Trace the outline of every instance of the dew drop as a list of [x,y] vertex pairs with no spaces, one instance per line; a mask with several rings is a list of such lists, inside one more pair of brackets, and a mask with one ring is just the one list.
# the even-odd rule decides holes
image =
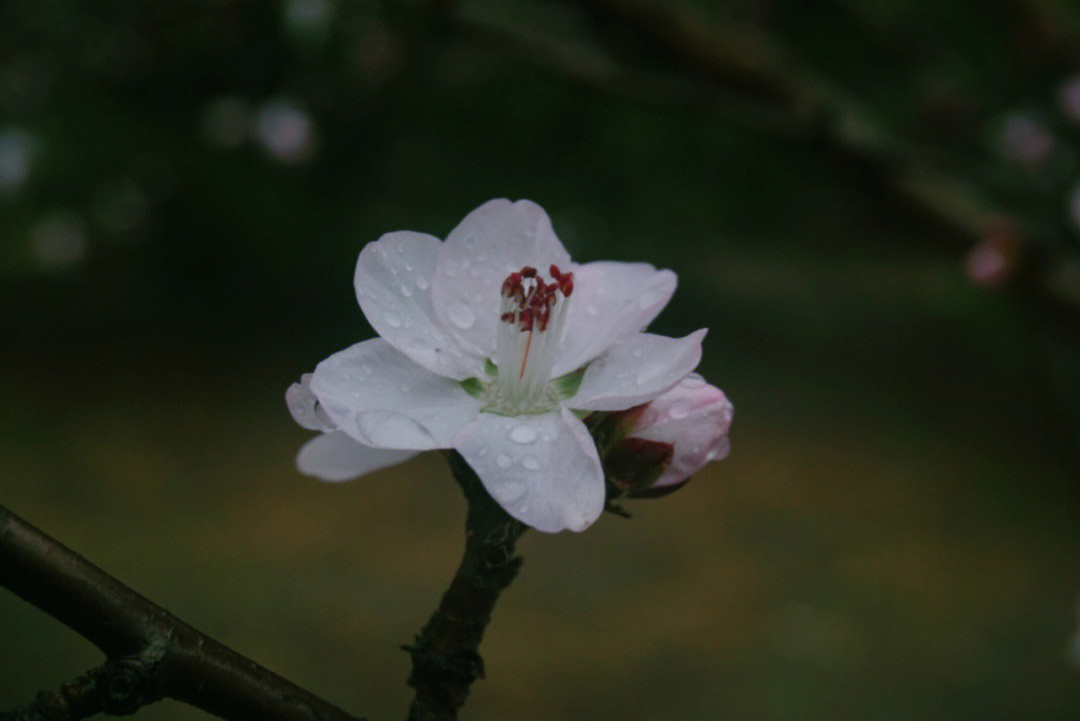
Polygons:
[[526,444],[534,442],[537,437],[537,432],[531,427],[527,425],[521,425],[512,429],[509,434],[510,439],[517,443]]
[[642,350],[640,349],[636,349],[632,352],[632,356],[636,358],[640,358],[642,355]]
[[540,462],[534,457],[529,455],[521,456],[520,463],[524,468],[533,471],[539,470],[541,466]]
[[420,290],[424,290],[428,289],[429,285],[429,281],[424,277],[416,278],[416,285]]
[[399,328],[402,326],[402,322],[400,318],[395,314],[391,313],[384,313],[383,319],[387,325],[393,328]]
[[472,327],[475,322],[475,315],[471,308],[463,302],[459,301],[453,304],[450,308],[448,314],[450,321],[457,327],[464,330]]
[[504,469],[509,468],[512,462],[509,456],[505,454],[499,454],[496,459],[496,463],[499,467]]
[[485,456],[488,452],[486,447],[480,447],[478,450],[478,456]]
[[502,503],[511,503],[520,499],[525,495],[527,488],[526,484],[522,480],[516,479],[509,479],[492,487],[494,494]]
[[412,289],[407,285],[402,284],[400,288],[401,294],[406,297],[411,297],[413,293]]
[[656,304],[662,300],[666,293],[663,287],[655,286],[647,288],[639,298],[639,304],[642,309],[645,309]]
[[587,314],[591,316],[596,316],[599,314],[599,310],[595,304],[589,304],[586,308]]
[[399,388],[402,393],[409,393],[411,389],[410,385],[406,383],[402,383]]
[[691,409],[689,403],[685,401],[678,401],[671,406],[668,410],[669,417],[673,419],[681,419],[689,415]]
[[579,531],[584,529],[587,525],[584,517],[576,508],[568,507],[562,510],[562,519],[567,529],[573,531]]

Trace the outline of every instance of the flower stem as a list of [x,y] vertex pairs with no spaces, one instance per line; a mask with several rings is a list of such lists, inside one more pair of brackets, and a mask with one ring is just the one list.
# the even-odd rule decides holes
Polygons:
[[477,651],[492,610],[500,594],[511,582],[520,568],[522,559],[514,555],[515,543],[528,527],[509,516],[488,494],[473,471],[457,452],[449,452],[447,456],[450,467],[467,500],[466,545],[460,565],[437,609],[411,645],[404,647],[411,655],[413,668],[408,682],[416,691],[408,716],[409,721],[444,721],[456,718],[458,709],[463,705],[472,682],[484,675],[483,662]]

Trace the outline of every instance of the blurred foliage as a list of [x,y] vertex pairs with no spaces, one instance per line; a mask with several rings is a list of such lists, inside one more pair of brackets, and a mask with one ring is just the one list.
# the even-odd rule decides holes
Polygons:
[[[0,332],[5,386],[0,392],[0,490],[5,503],[194,624],[348,709],[377,719],[405,713],[407,658],[395,651],[426,619],[455,563],[462,517],[447,475],[432,458],[344,487],[301,481],[290,464],[305,434],[291,427],[280,392],[326,354],[371,334],[354,302],[350,276],[360,247],[387,231],[406,228],[443,236],[469,210],[492,197],[531,198],[544,206],[575,259],[642,259],[678,271],[682,286],[656,328],[669,334],[709,326],[704,373],[736,403],[732,456],[667,500],[632,505],[633,521],[605,518],[584,536],[525,537],[525,571],[498,608],[483,650],[489,670],[464,713],[468,718],[1070,718],[1080,711],[1080,692],[1067,653],[1080,577],[1076,522],[1080,415],[1080,167],[1080,10],[1061,0],[768,1],[518,0],[514,2],[7,0],[0,8]],[[7,594],[0,594],[0,706],[12,706],[92,665],[94,653]],[[140,712],[140,718],[194,718],[191,711],[165,705]]]

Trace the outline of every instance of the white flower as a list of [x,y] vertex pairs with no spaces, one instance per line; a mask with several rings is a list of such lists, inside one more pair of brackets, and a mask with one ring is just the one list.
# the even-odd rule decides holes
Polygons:
[[455,449],[469,463],[489,493],[510,515],[541,531],[583,530],[598,517],[606,500],[603,473],[593,439],[575,411],[616,411],[651,401],[684,379],[699,364],[704,329],[679,340],[641,332],[668,302],[677,283],[674,273],[643,263],[572,263],[542,208],[531,202],[490,201],[468,215],[443,242],[429,235],[405,231],[387,234],[362,249],[355,272],[355,287],[363,313],[381,337],[357,344],[328,358],[286,394],[289,406],[300,425],[325,432],[305,445],[297,458],[300,471],[329,480],[344,480],[402,460],[428,449]]

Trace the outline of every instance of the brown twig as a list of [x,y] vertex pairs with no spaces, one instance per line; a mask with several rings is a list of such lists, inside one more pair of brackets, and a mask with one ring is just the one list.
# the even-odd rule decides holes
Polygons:
[[521,565],[521,558],[514,555],[515,544],[527,527],[512,518],[487,494],[473,471],[456,452],[450,452],[448,458],[451,468],[468,501],[468,514],[466,524],[466,548],[460,565],[438,608],[412,644],[405,647],[412,657],[412,673],[408,682],[416,691],[408,717],[410,721],[446,721],[456,718],[457,711],[464,703],[472,682],[484,675],[482,659],[477,651],[492,610],[500,594],[512,581]]
[[0,505],[0,584],[82,635],[106,654],[107,662],[54,692],[42,692],[30,706],[0,716],[3,721],[30,719],[65,721],[84,718],[99,712],[128,713],[168,696],[220,717],[237,721],[252,719],[280,721],[359,721],[350,715],[213,640],[140,595]]

